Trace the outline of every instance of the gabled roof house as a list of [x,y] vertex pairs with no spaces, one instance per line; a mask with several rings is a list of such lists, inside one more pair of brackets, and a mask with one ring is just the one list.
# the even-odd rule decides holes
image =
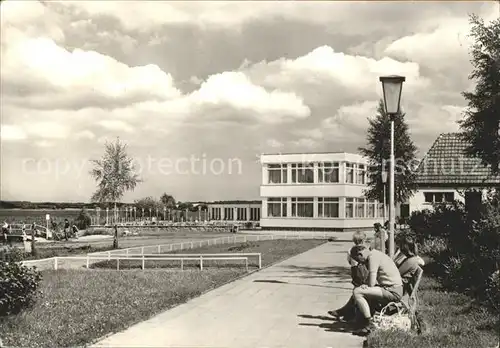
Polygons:
[[410,212],[427,208],[431,208],[433,203],[446,202],[452,201],[456,199],[464,201],[466,197],[461,193],[469,189],[477,189],[500,188],[500,175],[493,175],[490,167],[482,165],[480,159],[468,157],[465,152],[467,144],[457,133],[442,133],[436,140],[416,170],[416,178],[417,190],[413,196],[409,201],[409,208]]

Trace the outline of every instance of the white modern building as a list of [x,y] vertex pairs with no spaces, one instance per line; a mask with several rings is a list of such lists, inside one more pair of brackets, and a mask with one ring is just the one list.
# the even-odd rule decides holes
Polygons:
[[341,153],[278,154],[261,154],[262,174],[262,183],[260,189],[260,193],[262,200],[262,208],[260,224],[263,229],[310,230],[324,230],[339,231],[357,229],[371,229],[376,222],[384,223],[384,211],[383,204],[367,200],[364,196],[364,191],[367,186],[367,160],[359,154]]

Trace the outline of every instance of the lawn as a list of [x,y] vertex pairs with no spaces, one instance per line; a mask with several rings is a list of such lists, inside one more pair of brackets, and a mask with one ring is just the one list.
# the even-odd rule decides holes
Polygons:
[[[43,272],[42,293],[34,306],[20,314],[0,319],[0,335],[5,346],[34,347],[66,347],[81,346],[109,333],[120,331],[155,314],[182,303],[201,294],[206,291],[217,287],[246,273],[243,267],[236,268],[208,269],[201,271],[195,269],[182,271],[150,270],[127,270],[123,271],[105,270],[67,270]],[[260,252],[264,255],[261,263],[265,266],[303,252],[325,242],[320,240],[276,240],[205,247],[191,250],[192,253],[240,252]]]
[[[180,250],[161,254],[220,253],[261,253],[263,266],[271,264],[282,259],[284,255],[291,255],[299,253],[303,250],[304,245],[316,246],[324,242],[317,240],[307,240],[299,243],[295,240],[266,240],[261,241],[232,244],[224,244],[212,246],[205,246],[200,248],[184,250]],[[228,268],[244,265],[244,261],[238,260],[231,260],[205,261],[204,268]],[[157,261],[145,261],[145,268],[167,268],[180,269],[180,261]],[[142,267],[142,260],[120,260],[120,269],[137,269]],[[117,260],[98,262],[91,266],[94,268],[109,268],[116,269]],[[182,266],[186,269],[199,268],[199,260],[185,260]],[[249,257],[248,260],[250,268],[256,268],[259,260],[255,257]]]
[[470,347],[493,348],[498,344],[500,328],[499,318],[485,309],[474,304],[474,300],[462,294],[446,292],[441,290],[438,283],[432,278],[424,275],[419,290],[419,309],[427,325],[427,332],[421,335],[398,332],[386,332],[376,331],[367,338],[367,348],[398,348],[402,347],[423,348],[459,348]]

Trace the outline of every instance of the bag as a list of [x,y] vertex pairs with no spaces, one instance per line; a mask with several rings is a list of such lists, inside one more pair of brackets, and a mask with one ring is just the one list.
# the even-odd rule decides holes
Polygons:
[[362,286],[360,285],[366,284],[369,274],[368,268],[363,264],[358,264],[358,265],[351,267],[351,272],[352,282],[355,287]]
[[[373,318],[373,322],[378,329],[383,330],[398,330],[409,331],[412,329],[412,325],[413,321],[410,314],[406,309],[401,303],[391,302],[382,309],[379,314],[376,314]],[[396,313],[389,315],[384,314],[392,307],[397,309]]]

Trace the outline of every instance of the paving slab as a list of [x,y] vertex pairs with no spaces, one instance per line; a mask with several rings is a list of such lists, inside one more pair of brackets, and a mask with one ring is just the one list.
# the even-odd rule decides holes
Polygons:
[[348,299],[352,292],[350,281],[350,273],[346,260],[346,252],[351,245],[344,242],[327,243],[284,261],[218,288],[188,302],[155,316],[149,320],[134,325],[124,331],[112,335],[96,343],[93,347],[187,347],[248,348],[263,347],[276,348],[280,347],[315,348],[337,347],[342,348],[362,348],[363,338],[352,335],[348,326],[334,321],[326,314],[328,310],[342,306]]

